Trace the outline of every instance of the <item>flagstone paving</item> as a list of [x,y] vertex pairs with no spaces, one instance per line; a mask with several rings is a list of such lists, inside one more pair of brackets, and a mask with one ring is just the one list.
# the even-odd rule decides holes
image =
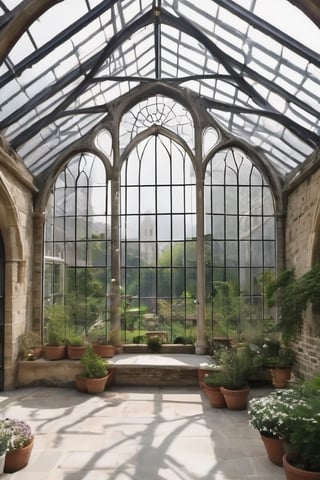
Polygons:
[[[119,386],[114,385],[102,394],[93,396],[68,388],[43,387],[25,388],[8,392],[0,392],[1,416],[19,418],[29,422],[35,434],[35,443],[29,465],[22,470],[13,474],[4,474],[1,478],[5,480],[204,480],[285,480],[285,475],[282,468],[274,465],[268,460],[262,443],[257,432],[248,426],[247,411],[232,411],[225,409],[212,409],[204,393],[198,387],[180,388]],[[251,389],[251,396],[263,394],[261,389]]]

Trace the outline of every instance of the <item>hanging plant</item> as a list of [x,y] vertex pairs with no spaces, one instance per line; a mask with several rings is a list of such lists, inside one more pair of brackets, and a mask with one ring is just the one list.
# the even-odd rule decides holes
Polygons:
[[320,264],[315,264],[310,270],[297,279],[294,269],[281,271],[277,278],[272,278],[270,274],[266,275],[265,279],[266,283],[266,295],[267,305],[271,307],[277,304],[280,309],[280,316],[278,326],[281,332],[283,341],[288,344],[296,339],[300,336],[303,326],[303,314],[309,303],[319,303],[320,295]]

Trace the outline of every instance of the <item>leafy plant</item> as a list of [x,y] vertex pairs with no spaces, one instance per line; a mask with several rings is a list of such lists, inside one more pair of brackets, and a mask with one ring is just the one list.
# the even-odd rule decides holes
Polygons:
[[258,355],[254,352],[250,350],[249,346],[245,346],[235,349],[230,349],[222,350],[218,362],[221,368],[222,384],[225,388],[232,389],[240,389],[247,385],[249,375],[257,371],[260,366],[260,360]]
[[309,302],[314,303],[319,303],[320,293],[320,264],[315,264],[310,270],[297,279],[294,269],[281,271],[277,278],[273,278],[269,275],[266,279],[266,295],[267,305],[271,307],[278,304],[280,308],[280,317],[278,326],[281,332],[284,342],[288,344],[299,337],[301,333],[303,325],[303,314],[307,307]]
[[91,378],[101,378],[106,376],[108,372],[109,366],[108,362],[107,362],[101,357],[93,351],[91,346],[89,346],[84,354],[81,358],[80,362],[84,368],[84,373],[86,377]]
[[66,340],[66,331],[69,320],[69,315],[67,311],[64,306],[60,304],[54,304],[46,307],[46,321],[47,337],[47,341],[48,345],[56,346],[63,345]]
[[81,346],[85,345],[85,340],[83,336],[75,334],[72,334],[68,336],[68,344],[72,346]]
[[151,352],[155,353],[160,352],[162,348],[162,344],[160,339],[159,337],[155,335],[156,336],[151,336],[148,338],[147,345]]
[[276,355],[270,356],[266,358],[266,365],[272,368],[291,368],[295,362],[296,356],[295,352],[289,347],[287,346],[282,346],[279,350],[278,355]]
[[223,376],[220,372],[216,371],[218,372],[211,372],[205,375],[203,381],[204,384],[210,387],[218,387],[222,386],[223,382]]

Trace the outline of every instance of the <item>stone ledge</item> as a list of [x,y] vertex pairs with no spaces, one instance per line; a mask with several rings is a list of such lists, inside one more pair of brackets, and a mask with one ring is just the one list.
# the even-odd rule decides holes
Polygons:
[[[112,365],[115,370],[115,376],[114,383],[124,385],[176,385],[196,385],[198,381],[197,373],[199,365],[210,361],[210,357],[184,354],[152,354],[129,354],[117,355],[107,361]],[[47,386],[74,386],[74,375],[84,372],[79,360],[72,360],[66,359],[54,361],[49,361],[41,358],[35,361],[18,361],[18,367],[16,387],[36,386],[40,385]]]

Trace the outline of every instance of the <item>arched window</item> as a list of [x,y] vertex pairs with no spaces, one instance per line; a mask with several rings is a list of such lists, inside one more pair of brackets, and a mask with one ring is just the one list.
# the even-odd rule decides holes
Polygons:
[[267,320],[268,314],[264,311],[263,292],[263,284],[264,272],[275,270],[275,227],[273,197],[266,181],[256,167],[244,153],[236,149],[221,151],[212,158],[207,167],[205,179],[205,254],[206,276],[206,317],[209,326],[216,336],[229,336],[248,333],[260,335],[268,330]]
[[121,278],[126,300],[126,308],[124,314],[126,338],[130,339],[130,331],[145,330],[148,321],[157,323],[157,328],[165,330],[172,342],[179,336],[195,341],[195,334],[192,323],[188,322],[188,317],[195,319],[196,277],[196,195],[194,170],[190,159],[184,149],[172,140],[162,135],[149,137],[136,146],[123,166],[121,176],[121,229],[122,265]]
[[59,305],[63,305],[66,316],[66,336],[70,333],[87,333],[95,327],[100,327],[104,331],[107,324],[107,285],[110,280],[110,205],[108,193],[108,186],[105,168],[101,160],[90,154],[84,153],[69,161],[65,168],[57,177],[47,206],[45,230],[45,271],[44,294],[45,312],[60,309]]

